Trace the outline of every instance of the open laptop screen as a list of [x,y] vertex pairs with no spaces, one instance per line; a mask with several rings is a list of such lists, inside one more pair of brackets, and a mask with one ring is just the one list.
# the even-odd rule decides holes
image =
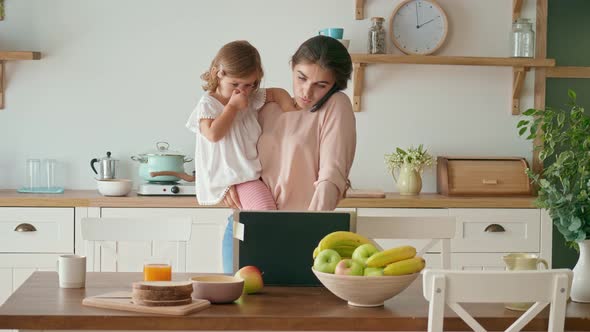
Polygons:
[[262,271],[265,284],[270,285],[283,285],[302,286],[321,285],[311,270],[313,263],[313,252],[322,238],[331,232],[344,230],[348,231],[351,227],[351,214],[344,212],[307,212],[267,211],[242,211],[235,214],[234,219],[239,226],[234,228],[234,236],[243,229],[243,240],[234,239],[234,270],[249,265],[254,265]]

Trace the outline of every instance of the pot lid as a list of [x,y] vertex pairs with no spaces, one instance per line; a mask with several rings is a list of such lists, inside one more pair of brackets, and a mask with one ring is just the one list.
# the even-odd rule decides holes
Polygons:
[[169,143],[165,142],[161,141],[163,142],[157,142],[156,145],[156,149],[152,151],[143,154],[141,155],[148,156],[185,156],[185,154],[178,151],[172,150],[169,147]]
[[101,157],[96,159],[103,161],[101,160],[111,160],[115,161],[118,159],[112,158],[111,157],[111,152],[109,151],[106,152],[106,157]]

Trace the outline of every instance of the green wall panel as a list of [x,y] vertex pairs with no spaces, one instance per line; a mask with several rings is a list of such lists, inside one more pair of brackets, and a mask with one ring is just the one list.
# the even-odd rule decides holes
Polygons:
[[[549,0],[548,9],[547,58],[555,58],[558,66],[590,66],[590,0]],[[546,105],[557,108],[567,109],[565,105],[568,101],[567,90],[572,89],[577,93],[578,103],[590,112],[590,79],[554,79],[547,79]],[[575,250],[567,247],[564,239],[554,226],[553,233],[553,268],[573,268],[577,260],[578,254]]]

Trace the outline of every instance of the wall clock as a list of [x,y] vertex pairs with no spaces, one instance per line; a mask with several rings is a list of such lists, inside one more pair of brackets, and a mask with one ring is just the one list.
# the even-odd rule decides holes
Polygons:
[[446,14],[440,5],[435,0],[403,0],[393,11],[390,18],[390,29],[389,34],[392,41],[396,47],[406,54],[423,55],[431,54],[437,51],[443,44],[447,36],[448,28],[448,22]]

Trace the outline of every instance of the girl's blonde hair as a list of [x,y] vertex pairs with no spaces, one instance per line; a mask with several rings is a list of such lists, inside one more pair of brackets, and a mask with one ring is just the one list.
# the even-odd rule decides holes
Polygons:
[[263,72],[260,55],[256,48],[246,41],[240,40],[231,42],[225,45],[220,49],[211,63],[209,70],[201,75],[201,79],[206,82],[202,87],[206,91],[215,92],[219,84],[218,72],[222,70],[225,75],[238,78],[245,77],[256,72],[258,77],[254,87],[257,88],[263,76]]

